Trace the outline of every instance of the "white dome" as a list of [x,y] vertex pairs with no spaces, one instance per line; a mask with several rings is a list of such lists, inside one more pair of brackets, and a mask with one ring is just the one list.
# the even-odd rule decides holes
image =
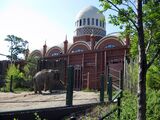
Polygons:
[[100,12],[96,7],[92,6],[87,6],[89,7],[86,7],[79,12],[76,17],[75,25],[76,29],[75,32],[75,36],[91,35],[92,34],[98,36],[102,36],[103,38],[106,34],[105,25],[106,25],[105,20],[105,16],[101,13]]
[[88,6],[84,8],[85,9],[80,10],[76,17],[76,21],[84,18],[92,18],[103,19],[106,17],[101,13],[100,13],[98,9],[96,7],[92,6]]

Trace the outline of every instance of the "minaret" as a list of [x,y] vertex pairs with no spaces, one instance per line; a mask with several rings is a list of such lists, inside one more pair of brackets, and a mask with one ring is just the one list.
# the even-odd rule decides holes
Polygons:
[[43,57],[45,57],[47,50],[46,40],[45,43],[43,46]]
[[66,54],[68,49],[68,45],[67,34],[64,42],[64,54]]

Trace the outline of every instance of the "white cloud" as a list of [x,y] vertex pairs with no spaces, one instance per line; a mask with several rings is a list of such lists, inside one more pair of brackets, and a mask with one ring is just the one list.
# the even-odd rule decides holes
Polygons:
[[52,21],[46,16],[30,9],[29,9],[25,6],[15,3],[13,4],[12,4],[8,7],[2,11],[0,11],[0,53],[8,54],[7,53],[8,49],[5,41],[3,40],[7,37],[5,36],[8,35],[12,34],[22,38],[29,41],[29,47],[31,51],[35,49],[39,49],[42,48],[43,45],[46,40],[48,46],[53,46],[62,43],[65,39],[65,35],[66,33],[64,29],[58,23],[57,25],[55,21]]

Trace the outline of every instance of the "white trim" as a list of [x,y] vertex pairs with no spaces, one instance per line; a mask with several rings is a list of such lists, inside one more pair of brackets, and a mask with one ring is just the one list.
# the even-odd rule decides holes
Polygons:
[[113,39],[117,41],[123,46],[124,46],[124,42],[117,37],[115,36],[106,36],[102,38],[96,43],[96,44],[94,48],[94,49],[98,49],[101,44],[109,39]]
[[83,41],[78,41],[76,42],[69,47],[71,48],[69,48],[67,53],[71,53],[72,49],[77,46],[79,45],[83,45],[89,50],[91,50],[91,48],[88,44],[87,42]]
[[54,50],[55,49],[57,49],[63,53],[63,51],[60,47],[56,46],[51,47],[48,51],[47,50],[46,56],[48,56],[50,52]]
[[37,53],[41,55],[40,57],[42,57],[42,52],[39,50],[35,50],[31,52],[29,56],[34,57],[34,54],[38,54]]

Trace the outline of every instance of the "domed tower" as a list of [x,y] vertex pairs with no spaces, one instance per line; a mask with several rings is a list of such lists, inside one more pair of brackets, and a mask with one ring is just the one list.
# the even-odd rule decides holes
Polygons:
[[86,7],[79,12],[76,17],[75,26],[76,28],[74,38],[73,37],[74,42],[79,41],[84,41],[89,42],[90,40],[90,35],[94,36],[95,41],[97,41],[106,35],[105,25],[106,26],[105,20],[105,16],[101,13],[99,11],[96,7],[92,6],[87,6],[89,7]]

